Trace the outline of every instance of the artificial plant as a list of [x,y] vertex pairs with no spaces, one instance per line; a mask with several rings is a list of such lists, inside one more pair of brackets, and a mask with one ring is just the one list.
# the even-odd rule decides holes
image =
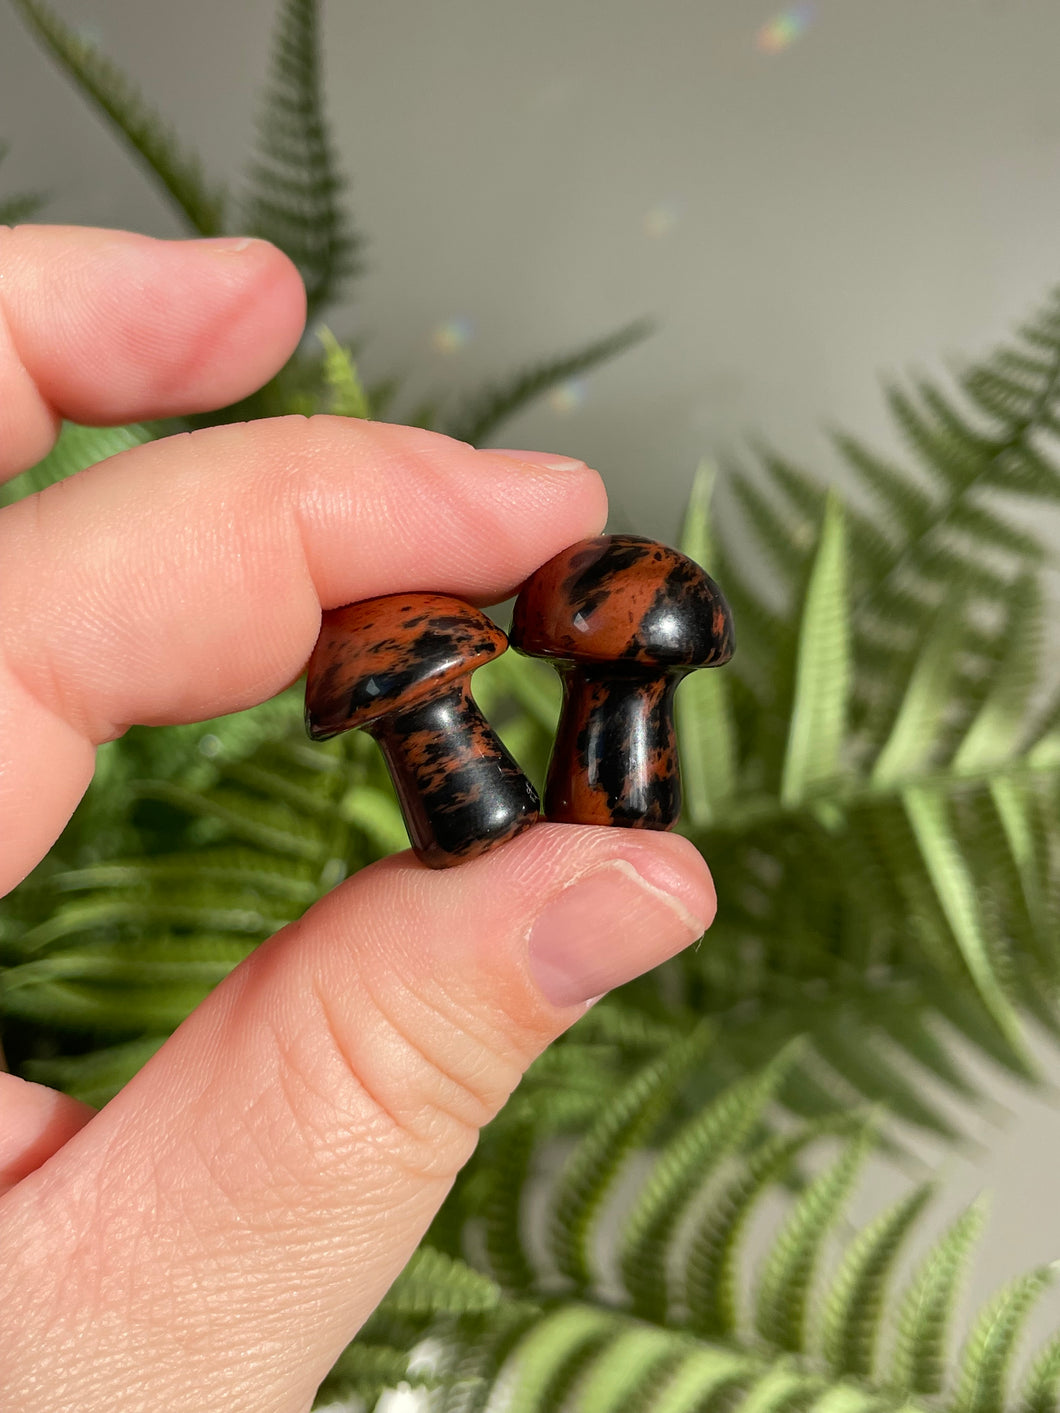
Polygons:
[[[949,1348],[961,1276],[982,1222],[978,1207],[959,1217],[901,1280],[895,1271],[931,1193],[907,1186],[830,1271],[830,1239],[868,1152],[900,1153],[911,1130],[959,1143],[956,1121],[928,1096],[932,1086],[975,1103],[984,1083],[959,1056],[970,1050],[1034,1084],[1027,1021],[1057,1035],[1060,716],[1041,682],[1044,546],[1006,511],[1013,500],[1060,501],[1060,468],[1051,446],[1060,418],[1060,301],[1054,299],[1010,344],[944,388],[922,379],[888,393],[913,463],[896,465],[845,434],[835,435],[853,492],[845,498],[766,448],[723,468],[728,510],[715,510],[708,471],[696,477],[682,545],[717,576],[733,603],[740,651],[728,669],[691,678],[679,695],[688,834],[712,862],[722,908],[706,942],[603,1001],[536,1063],[465,1169],[418,1255],[329,1379],[322,1397],[375,1396],[403,1378],[420,1383],[438,1409],[655,1413],[721,1408],[846,1410],[1055,1408],[1060,1387],[1060,1338],[1015,1382],[1016,1336],[1051,1274],[1044,1265],[1000,1292],[973,1323],[958,1357]],[[18,1071],[102,1104],[240,958],[350,872],[405,844],[399,814],[372,744],[358,734],[313,747],[304,737],[297,686],[256,710],[204,724],[129,732],[100,750],[96,781],[59,842],[33,875],[0,905],[3,1031]],[[238,200],[212,185],[130,82],[38,0],[12,0],[50,50],[132,145],[196,232],[249,228],[285,247],[300,266],[317,316],[363,265],[322,112],[315,3],[283,0],[258,154]],[[640,336],[631,327],[569,358],[553,360],[456,406],[403,407],[395,381],[363,377],[364,355],[326,332],[255,398],[214,418],[312,410],[420,422],[479,441],[528,399]],[[546,668],[507,655],[481,673],[475,689],[515,755],[540,782],[555,721],[557,688]],[[162,430],[66,427],[52,454],[0,493],[0,506]],[[788,1208],[753,1279],[743,1242],[761,1199],[781,1191]]]

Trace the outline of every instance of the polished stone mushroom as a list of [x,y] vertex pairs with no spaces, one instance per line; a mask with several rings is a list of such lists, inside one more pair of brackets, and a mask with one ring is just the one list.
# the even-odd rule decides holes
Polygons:
[[515,836],[540,818],[537,793],[489,726],[470,693],[470,673],[507,649],[507,637],[485,614],[455,598],[438,594],[410,593],[375,598],[324,612],[319,638],[309,662],[306,692],[306,725],[312,739],[325,740],[349,729],[363,728],[377,741],[390,771],[415,853],[429,867],[443,868],[464,862]]
[[681,788],[673,716],[673,696],[679,681],[693,669],[724,664],[734,652],[731,613],[718,587],[700,566],[678,551],[637,535],[605,535],[573,544],[532,575],[517,598],[510,637],[512,646],[525,655],[549,659],[560,673],[565,695],[546,785],[545,816],[554,821],[665,830],[674,827],[680,814]]

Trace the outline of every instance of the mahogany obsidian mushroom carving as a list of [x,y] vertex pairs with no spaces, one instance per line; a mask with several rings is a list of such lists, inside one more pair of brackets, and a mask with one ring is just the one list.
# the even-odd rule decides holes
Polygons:
[[564,701],[546,785],[545,815],[553,821],[667,830],[677,822],[682,798],[673,717],[673,697],[678,682],[694,668],[721,665],[730,659],[734,646],[730,611],[717,585],[698,565],[677,551],[642,536],[614,535],[584,540],[561,552],[530,577],[516,600],[511,645],[526,655],[551,659],[563,681]]
[[485,614],[455,598],[436,594],[410,593],[375,598],[325,612],[319,637],[309,662],[306,695],[306,725],[311,738],[321,741],[352,728],[364,728],[377,740],[392,777],[415,853],[430,867],[443,868],[464,862],[511,838],[540,818],[537,793],[493,732],[471,695],[470,673],[507,649],[507,637]]

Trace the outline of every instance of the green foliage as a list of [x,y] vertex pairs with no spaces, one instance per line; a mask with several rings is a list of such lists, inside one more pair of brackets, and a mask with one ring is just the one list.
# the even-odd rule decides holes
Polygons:
[[[730,674],[712,671],[695,673],[684,682],[676,706],[686,811],[693,826],[701,828],[716,822],[719,802],[731,798],[735,791],[738,765]],[[711,503],[715,472],[704,463],[700,467],[693,482],[681,536],[682,549],[697,563],[710,566],[716,559],[711,523]]]
[[[978,1231],[980,1211],[973,1207],[927,1249],[897,1295],[898,1319],[888,1319],[885,1289],[909,1248],[931,1190],[917,1187],[853,1238],[836,1270],[830,1232],[840,1220],[868,1142],[864,1119],[850,1114],[845,1129],[804,1124],[781,1139],[754,1135],[777,1075],[741,1083],[719,1096],[714,1117],[731,1116],[736,1127],[727,1145],[698,1171],[675,1157],[692,1153],[686,1142],[629,1147],[628,1125],[611,1123],[609,1148],[600,1118],[572,1151],[571,1165],[583,1172],[606,1171],[611,1190],[626,1194],[609,1220],[620,1233],[644,1233],[647,1211],[656,1239],[639,1243],[639,1259],[617,1274],[584,1265],[584,1203],[571,1208],[569,1183],[548,1184],[545,1225],[576,1254],[565,1263],[578,1271],[578,1285],[558,1293],[554,1259],[562,1250],[554,1237],[549,1251],[523,1239],[527,1190],[509,1194],[508,1242],[523,1244],[514,1281],[454,1264],[451,1300],[438,1288],[436,1314],[420,1304],[421,1324],[408,1337],[432,1340],[433,1410],[468,1410],[499,1406],[525,1413],[695,1413],[723,1395],[728,1408],[929,1409],[940,1393],[953,1413],[1000,1413],[1014,1405],[1043,1409],[1058,1380],[1056,1342],[1049,1343],[1025,1376],[1016,1373],[1016,1336],[1051,1278],[1048,1270],[1031,1271],[986,1303],[954,1361],[950,1335],[959,1293],[959,1276]],[[820,1173],[793,1199],[760,1260],[750,1255],[748,1212],[775,1200],[797,1174],[796,1161],[811,1160]],[[688,1052],[665,1068],[648,1064],[630,1087],[640,1098],[627,1112],[657,1116],[639,1127],[649,1141],[671,1096],[674,1072],[692,1058]],[[702,1299],[707,1250],[724,1251],[734,1290],[746,1298],[720,1307]],[[433,1269],[440,1255],[429,1250],[420,1261]],[[708,1057],[712,1045],[702,1034],[696,1043]]]
[[371,416],[370,399],[361,381],[351,350],[341,345],[329,329],[321,329],[320,337],[324,350],[322,373],[323,382],[330,396],[330,404],[327,410],[333,415],[366,418]]
[[174,133],[135,86],[99,48],[67,25],[45,0],[11,0],[59,65],[72,77],[86,98],[108,119],[177,206],[195,233],[213,236],[223,229],[224,193],[206,183],[198,158],[184,151]]
[[500,426],[519,411],[565,381],[583,375],[644,339],[653,328],[649,321],[637,320],[571,353],[535,364],[501,383],[487,387],[467,401],[466,405],[442,421],[442,430],[459,440],[478,444],[492,437]]
[[822,1337],[822,1347],[831,1368],[840,1374],[868,1378],[874,1366],[878,1328],[884,1316],[886,1286],[907,1235],[932,1195],[932,1186],[923,1184],[900,1199],[859,1235],[849,1248],[831,1289],[824,1310],[825,1326]]
[[249,190],[243,206],[242,223],[248,232],[271,241],[290,254],[305,281],[310,316],[341,293],[343,281],[359,270],[358,252],[363,241],[351,231],[348,217],[340,201],[343,185],[324,122],[316,0],[282,0],[274,35],[270,80],[264,96],[258,127],[258,154],[249,171]]
[[[67,24],[47,0],[11,0],[33,32],[91,105],[105,117],[124,143],[131,147],[193,234],[248,233],[273,241],[297,265],[306,286],[309,316],[312,320],[345,294],[352,279],[362,273],[364,241],[345,202],[346,183],[331,142],[322,85],[320,0],[279,0],[268,77],[261,100],[255,152],[235,193],[204,178],[202,161],[183,147],[163,116],[104,52]],[[383,417],[438,429],[476,444],[493,436],[504,422],[566,380],[585,374],[647,336],[650,324],[640,319],[563,356],[545,359],[467,397],[450,413],[443,396],[431,394],[401,415],[396,407],[399,381],[389,376],[365,385],[354,368],[353,381],[340,371],[338,350],[325,340],[324,355],[299,350],[269,384],[236,405],[189,419],[195,425],[297,412],[331,411],[347,415]],[[39,207],[40,197],[28,195],[0,202],[0,223],[24,219]],[[335,376],[346,379],[336,391]]]
[[850,689],[850,657],[845,537],[840,502],[834,497],[829,500],[821,530],[820,542],[808,585],[799,631],[790,727],[779,794],[782,805],[789,809],[799,806],[814,789],[830,785],[840,773],[847,730],[847,714]]
[[[772,568],[772,582],[754,577],[722,547],[709,560],[734,608],[739,648],[721,690],[681,715],[690,833],[710,859],[722,890],[719,920],[702,949],[678,962],[690,1011],[728,1017],[734,1070],[763,1061],[785,1034],[808,1028],[817,1042],[812,1074],[797,1069],[782,1097],[806,1117],[859,1098],[884,1102],[911,1122],[944,1135],[947,1125],[907,1078],[909,1061],[955,1092],[963,1085],[946,1036],[953,1030],[1015,1073],[1031,1074],[1020,1018],[1030,1013],[1054,1031],[1057,968],[1054,815],[1057,794],[1055,713],[1041,706],[1042,546],[1007,521],[1004,492],[1056,500],[1059,482],[1049,451],[1056,415],[1060,321],[1053,305],[1016,342],[960,378],[972,411],[955,411],[953,396],[926,385],[891,397],[926,464],[907,471],[878,459],[850,437],[838,440],[873,507],[852,496],[839,516],[813,478],[765,450],[754,474],[729,468],[741,520]],[[996,411],[995,374],[1024,388],[1011,407]],[[721,726],[716,773],[710,735],[696,729],[700,705]],[[690,549],[709,544],[701,502],[689,516]]]
[[[0,197],[0,225],[14,225],[30,219],[39,212],[45,203],[46,198],[42,193],[26,192],[5,197]],[[0,141],[0,166],[10,150],[8,144]]]

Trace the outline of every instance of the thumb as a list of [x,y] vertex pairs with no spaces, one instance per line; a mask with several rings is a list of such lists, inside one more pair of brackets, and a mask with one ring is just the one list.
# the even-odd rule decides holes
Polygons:
[[501,849],[451,871],[431,872],[403,854],[362,871],[261,947],[215,991],[113,1102],[0,1202],[0,1247],[13,1254],[0,1277],[0,1365],[9,1405],[31,1413],[62,1406],[66,1389],[82,1413],[156,1406],[171,1410],[303,1410],[331,1365],[407,1261],[476,1141],[479,1128],[497,1113],[531,1059],[584,1012],[586,1001],[655,965],[699,936],[714,913],[714,894],[704,862],[687,840],[661,834],[540,824]]

